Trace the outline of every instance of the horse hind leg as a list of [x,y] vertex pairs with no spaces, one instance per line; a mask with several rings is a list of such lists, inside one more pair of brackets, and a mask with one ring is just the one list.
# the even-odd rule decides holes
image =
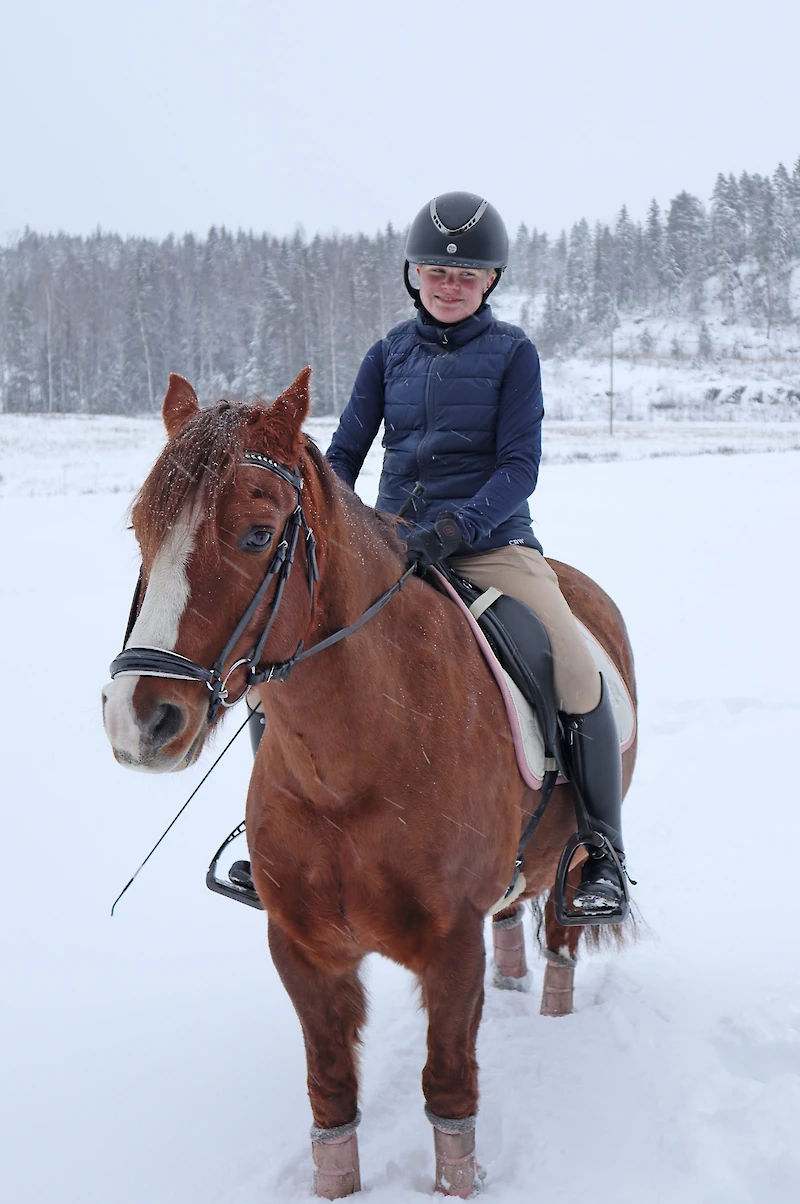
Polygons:
[[[570,1015],[573,1010],[573,991],[577,949],[583,930],[580,926],[563,927],[556,918],[552,891],[547,899],[544,910],[545,943],[542,950],[546,963],[540,1011],[542,1015],[556,1017]],[[571,896],[580,877],[580,866],[570,871],[567,881],[567,899],[571,905]]]
[[492,922],[492,927],[494,962],[494,985],[501,989],[524,991],[528,990],[528,970],[526,958],[524,930],[523,922],[525,909],[523,903],[517,903],[495,916]]

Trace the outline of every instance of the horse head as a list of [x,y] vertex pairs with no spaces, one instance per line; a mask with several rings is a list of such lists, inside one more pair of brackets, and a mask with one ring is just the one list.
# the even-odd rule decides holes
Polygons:
[[[113,664],[114,679],[103,691],[103,721],[117,761],[129,767],[154,772],[177,770],[195,762],[223,707],[238,699],[247,687],[250,657],[269,626],[265,653],[275,663],[292,657],[310,625],[315,558],[305,510],[316,521],[315,483],[304,481],[310,461],[301,427],[309,407],[309,369],[305,369],[273,405],[222,402],[201,411],[193,386],[179,375],[171,375],[162,410],[168,441],[132,506],[132,525],[142,553],[142,576],[125,649]],[[289,572],[294,551],[307,564]]]

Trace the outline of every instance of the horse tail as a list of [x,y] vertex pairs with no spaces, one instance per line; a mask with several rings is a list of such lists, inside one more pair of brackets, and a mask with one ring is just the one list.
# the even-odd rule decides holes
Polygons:
[[[619,951],[647,937],[650,933],[649,926],[643,916],[637,903],[631,899],[630,910],[626,919],[618,924],[585,925],[580,929],[582,942],[585,948],[592,952]],[[546,949],[545,916],[545,906],[550,894],[549,889],[539,896],[529,900],[532,909],[535,938],[540,949]]]

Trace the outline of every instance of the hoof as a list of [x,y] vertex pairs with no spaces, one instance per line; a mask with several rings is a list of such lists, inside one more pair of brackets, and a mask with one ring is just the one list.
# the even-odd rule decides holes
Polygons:
[[523,926],[522,922],[524,913],[521,907],[515,915],[507,919],[492,922],[495,974],[494,979],[495,985],[503,989],[526,990],[527,967]]
[[355,1131],[345,1136],[326,1141],[312,1141],[312,1153],[315,1167],[314,1178],[314,1192],[317,1197],[330,1200],[346,1197],[361,1189],[357,1137]]
[[545,971],[540,1014],[554,1017],[570,1015],[573,1011],[574,963],[555,954],[546,966]]
[[434,1128],[434,1138],[436,1161],[436,1174],[435,1191],[450,1197],[469,1199],[480,1190],[481,1179],[475,1156],[475,1139],[474,1130],[464,1133],[444,1133]]

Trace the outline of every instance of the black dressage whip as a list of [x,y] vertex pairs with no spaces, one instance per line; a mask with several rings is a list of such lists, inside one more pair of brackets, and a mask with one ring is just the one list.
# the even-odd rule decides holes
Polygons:
[[205,782],[213,770],[243,730],[252,719],[253,715],[260,713],[260,700],[255,708],[250,709],[248,716],[240,726],[217,757],[170,823],[119,894],[112,905],[110,914],[113,918],[116,905],[132,885],[139,874],[173,827]]

